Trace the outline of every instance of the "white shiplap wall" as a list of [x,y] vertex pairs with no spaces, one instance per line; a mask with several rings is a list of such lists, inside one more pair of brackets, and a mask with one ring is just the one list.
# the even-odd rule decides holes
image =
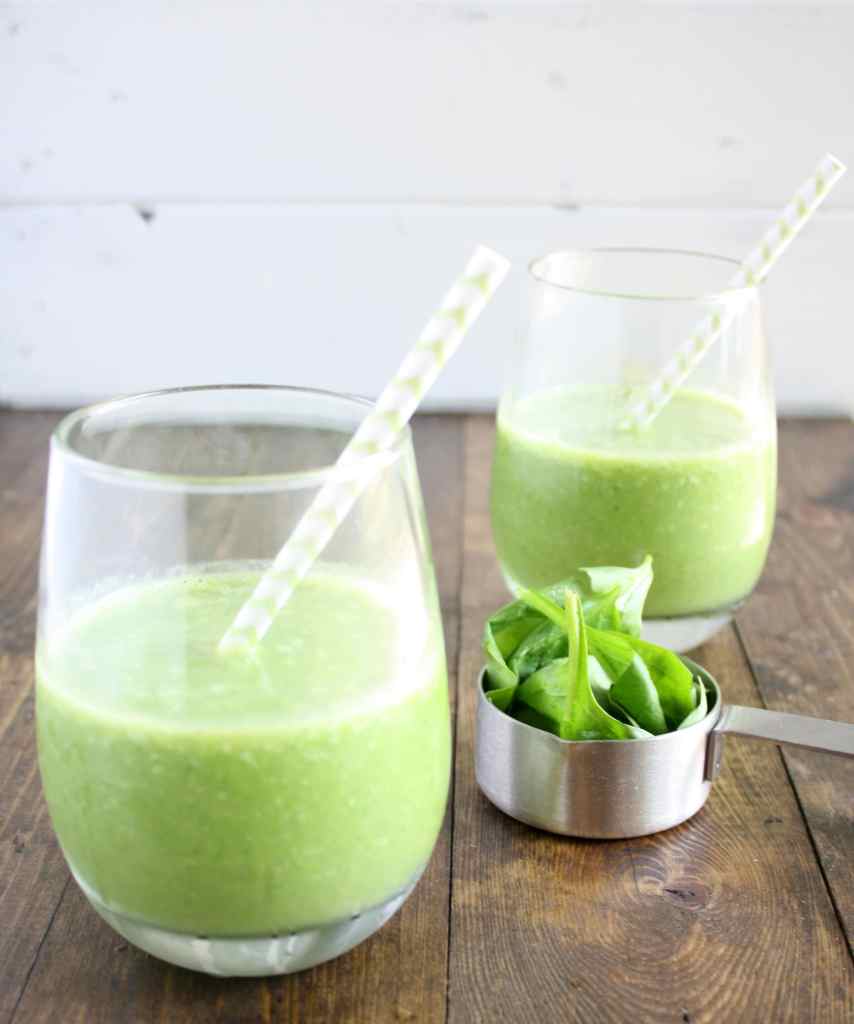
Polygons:
[[[611,244],[671,245],[741,255],[826,148],[854,163],[854,6],[847,3],[618,3],[550,4],[514,2],[375,3],[187,2],[29,2],[0,6],[0,403],[61,404],[160,385],[237,379],[297,382],[375,394],[473,242],[483,240],[523,263],[552,246]],[[849,411],[854,405],[854,330],[849,309],[854,283],[854,172],[772,276],[766,294],[767,326],[775,355],[780,403],[789,410]],[[438,406],[490,405],[498,392],[502,352],[515,325],[521,270],[486,315],[431,397]]]

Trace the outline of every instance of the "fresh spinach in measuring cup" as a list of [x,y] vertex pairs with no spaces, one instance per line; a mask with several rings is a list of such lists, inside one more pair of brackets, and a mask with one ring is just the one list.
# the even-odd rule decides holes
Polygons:
[[674,652],[640,639],[642,609],[653,578],[652,559],[648,556],[638,568],[604,567],[580,569],[572,578],[538,591],[521,591],[518,599],[497,611],[486,623],[483,646],[487,661],[485,695],[499,709],[518,720],[569,740],[632,739],[658,735],[694,724],[707,714],[707,695],[703,683]]

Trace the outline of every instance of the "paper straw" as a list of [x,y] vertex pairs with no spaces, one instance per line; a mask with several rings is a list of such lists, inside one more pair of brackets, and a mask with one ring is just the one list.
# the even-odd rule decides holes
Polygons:
[[[510,265],[506,259],[485,247],[478,247],[460,277],[454,284],[370,412],[336,462],[335,469],[351,466],[366,457],[387,450],[397,439],[419,404],[505,277]],[[251,648],[262,640],[277,615],[328,543],[370,480],[371,472],[339,478],[334,470],[241,610],[219,643],[219,652]]]
[[[741,289],[756,286],[760,284],[846,171],[845,165],[831,154],[826,154],[810,178],[804,183],[774,222],[756,247],[751,251],[727,286],[727,290]],[[740,303],[731,303],[727,309],[710,313],[698,324],[685,343],[648,388],[642,399],[631,405],[626,416],[618,425],[622,430],[645,428],[654,420],[720,336],[725,332],[742,309]]]

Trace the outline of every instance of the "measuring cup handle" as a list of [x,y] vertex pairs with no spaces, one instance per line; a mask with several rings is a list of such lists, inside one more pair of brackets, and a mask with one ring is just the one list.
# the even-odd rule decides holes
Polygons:
[[709,737],[706,755],[706,778],[712,782],[720,771],[724,735],[731,734],[760,739],[854,758],[854,724],[843,723],[793,714],[746,707],[729,705],[724,707],[719,720]]

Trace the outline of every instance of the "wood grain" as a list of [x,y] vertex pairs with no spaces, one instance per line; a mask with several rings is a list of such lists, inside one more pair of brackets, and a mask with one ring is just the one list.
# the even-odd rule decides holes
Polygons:
[[[768,563],[755,595],[738,615],[738,627],[765,703],[770,708],[854,722],[854,465],[854,423],[799,420],[782,424],[780,443],[780,475],[779,504],[774,539]],[[854,761],[788,748],[784,756],[850,946],[854,955]]]
[[54,839],[42,798],[36,765],[33,730],[32,659],[38,556],[43,504],[44,475],[49,434],[58,417],[54,414],[17,414],[0,411],[0,923],[0,1022],[11,1018],[69,877]]
[[[845,1021],[854,1018],[854,972],[841,920],[850,930],[854,896],[850,765],[815,754],[779,754],[772,746],[728,739],[724,770],[706,807],[689,823],[661,835],[639,840],[600,843],[561,839],[523,826],[496,811],[477,791],[473,773],[473,691],[483,618],[506,597],[492,553],[486,504],[492,425],[485,417],[421,417],[414,431],[443,609],[452,684],[461,679],[453,805],[428,872],[401,913],[372,939],[333,963],[289,978],[223,981],[172,968],[131,948],[96,917],[69,878],[47,821],[36,770],[30,693],[37,562],[48,435],[57,415],[0,412],[0,885],[0,1024],[63,1021],[90,1024],[260,1024],[332,1022],[562,1022]],[[776,538],[764,580],[732,628],[707,645],[697,656],[719,678],[729,700],[850,718],[854,547],[852,543],[852,426],[846,423],[785,423],[781,438],[781,499]]]
[[[457,753],[450,974],[450,1024],[496,1020],[552,1022],[585,1021],[847,1021],[854,1012],[854,972],[790,784],[774,747],[730,741],[725,770],[706,807],[691,822],[661,835],[629,841],[595,842],[563,839],[520,825],[493,808],[477,790],[472,770],[474,733],[474,681],[481,662],[480,641],[483,618],[506,598],[489,540],[487,494],[492,425],[488,419],[472,419],[467,424],[465,534]],[[752,676],[734,632],[730,628],[699,652],[698,659],[717,675],[730,701],[757,704]]]
[[[96,917],[75,885],[69,885],[45,939],[14,1019],[16,1024],[78,1020],[87,1024],[147,1024],[153,1020],[176,1024],[203,1020],[207,1024],[268,1024],[275,1022],[373,1022],[444,1021],[446,1001],[450,824],[449,815],[429,866],[411,899],[377,935],[339,959],[294,976],[254,980],[220,980],[167,966],[129,946]],[[456,665],[457,600],[461,562],[462,460],[463,423],[460,417],[427,418],[416,426],[415,435],[420,474],[425,495],[443,608],[450,669]]]
[[56,413],[16,413],[0,410],[0,652],[28,655],[32,653],[34,640],[36,588],[49,436],[60,416]]

